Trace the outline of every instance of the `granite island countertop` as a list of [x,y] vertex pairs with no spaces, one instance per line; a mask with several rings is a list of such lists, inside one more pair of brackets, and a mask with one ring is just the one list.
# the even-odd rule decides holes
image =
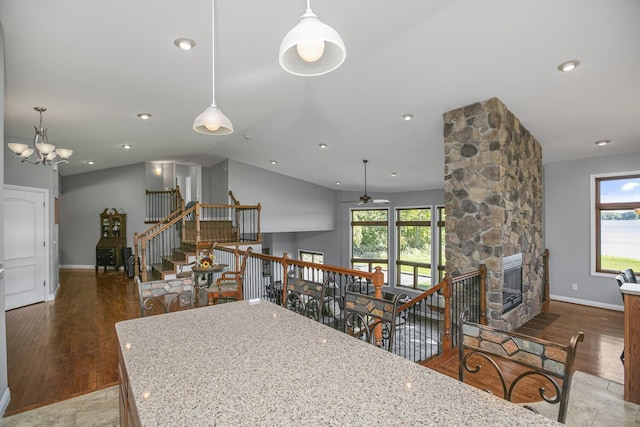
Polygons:
[[549,426],[561,424],[403,358],[395,355],[266,301],[255,304],[240,301],[231,303],[119,322],[116,327],[124,362],[141,424],[145,426],[172,425],[204,426],[215,425],[315,425],[398,425]]

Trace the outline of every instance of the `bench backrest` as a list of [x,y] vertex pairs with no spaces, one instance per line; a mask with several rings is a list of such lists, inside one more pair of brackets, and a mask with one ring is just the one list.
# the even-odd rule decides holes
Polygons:
[[[541,397],[549,403],[559,404],[558,421],[565,422],[572,376],[575,370],[574,363],[577,343],[583,341],[585,335],[581,332],[577,332],[566,345],[556,343],[516,333],[503,331],[492,327],[466,321],[466,309],[461,317],[458,330],[459,338],[459,380],[464,381],[465,372],[474,373],[480,371],[481,365],[474,356],[488,362],[496,371],[502,384],[503,394],[504,399],[511,401],[516,387],[532,376],[543,380],[552,386],[553,391],[540,387],[539,392]],[[518,364],[526,368],[508,384],[505,374],[499,365],[500,358]],[[557,384],[561,381],[562,385]]]

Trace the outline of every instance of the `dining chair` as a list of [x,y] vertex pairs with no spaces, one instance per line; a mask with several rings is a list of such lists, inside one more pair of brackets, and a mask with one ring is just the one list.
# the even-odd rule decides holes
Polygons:
[[[344,332],[389,351],[393,351],[398,302],[405,295],[393,295],[390,299],[380,298],[376,298],[375,296],[345,291],[344,314],[345,312],[344,327]],[[375,333],[377,329],[381,329],[379,333]]]
[[322,309],[324,298],[326,283],[317,282],[296,278],[288,278],[287,283],[287,288],[286,307],[291,310],[301,314],[314,320],[319,321],[322,315]]
[[638,283],[634,271],[630,268],[629,268],[619,272],[624,276],[626,284],[627,283]]
[[[236,271],[225,271],[216,281],[216,283],[211,285],[207,290],[207,297],[208,305],[212,305],[217,304],[218,300],[234,300],[238,301],[243,299],[243,284],[247,261],[253,249],[250,246],[244,253],[240,266]],[[240,252],[236,249],[236,261],[238,258]]]

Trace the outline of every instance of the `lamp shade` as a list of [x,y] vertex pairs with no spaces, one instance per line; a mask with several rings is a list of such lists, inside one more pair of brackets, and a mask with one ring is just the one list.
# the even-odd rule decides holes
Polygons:
[[[292,74],[302,76],[315,76],[328,73],[339,67],[346,58],[346,51],[344,43],[340,35],[331,27],[323,23],[313,11],[308,8],[298,21],[297,25],[286,34],[280,46],[279,55],[279,61],[282,68]],[[324,52],[322,49],[321,41],[324,45]]]
[[231,122],[215,104],[211,104],[194,120],[193,129],[197,132],[209,135],[225,135],[230,134],[234,131]]

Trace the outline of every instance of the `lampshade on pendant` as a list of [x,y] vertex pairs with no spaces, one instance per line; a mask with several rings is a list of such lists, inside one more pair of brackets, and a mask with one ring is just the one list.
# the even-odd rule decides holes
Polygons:
[[224,135],[231,134],[233,131],[232,123],[216,105],[210,104],[194,121],[193,128],[196,132],[213,135]]
[[224,114],[216,105],[215,100],[215,0],[212,0],[211,12],[212,18],[212,102],[201,114],[196,117],[193,124],[193,130],[200,133],[210,135],[225,135],[233,133],[233,127],[230,120]]
[[339,67],[346,58],[346,51],[344,43],[340,35],[331,27],[323,23],[311,9],[309,0],[306,10],[299,20],[297,25],[286,34],[281,44],[279,52],[279,61],[282,68],[292,74],[302,76],[315,76],[328,73]]

